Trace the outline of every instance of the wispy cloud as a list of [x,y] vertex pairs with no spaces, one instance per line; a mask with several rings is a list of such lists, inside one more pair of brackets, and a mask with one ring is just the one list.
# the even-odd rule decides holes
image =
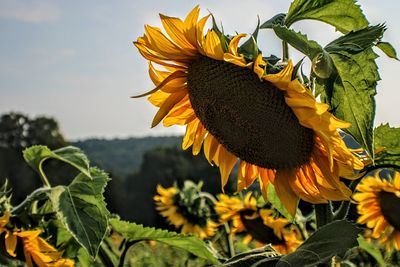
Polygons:
[[27,0],[2,0],[0,3],[0,19],[21,21],[31,23],[51,22],[58,19],[60,15],[60,11],[58,7],[53,2],[44,0],[33,1]]

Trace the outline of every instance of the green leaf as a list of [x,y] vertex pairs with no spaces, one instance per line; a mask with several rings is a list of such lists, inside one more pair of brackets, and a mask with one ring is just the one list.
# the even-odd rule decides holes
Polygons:
[[331,94],[330,104],[331,112],[338,118],[351,123],[350,127],[344,130],[353,136],[356,141],[371,155],[373,150],[373,125],[375,113],[375,98],[377,81],[380,79],[375,60],[378,56],[370,49],[356,54],[350,54],[344,51],[330,54],[338,74],[334,82]]
[[46,177],[44,172],[42,168],[43,162],[49,159],[55,159],[66,163],[74,167],[86,176],[90,177],[89,166],[89,162],[85,154],[77,147],[69,146],[52,151],[48,147],[39,145],[37,146],[33,146],[28,148],[23,151],[23,155],[26,162],[43,177]]
[[281,201],[276,193],[274,186],[270,183],[268,185],[267,192],[268,200],[275,209],[286,218],[290,221],[292,221],[294,220],[293,216],[289,213]]
[[311,40],[308,40],[307,36],[299,32],[296,32],[284,26],[277,25],[273,27],[273,29],[278,37],[284,41],[285,41],[299,51],[306,55],[311,59],[312,59],[319,54],[323,52],[323,48],[315,41]]
[[101,243],[107,232],[109,211],[106,208],[106,204],[103,196],[104,188],[109,180],[108,175],[96,168],[90,168],[90,174],[92,179],[85,175],[79,174],[69,186],[58,186],[53,188],[50,198],[58,218],[64,226],[82,247],[84,247],[93,258],[97,255]]
[[357,53],[374,46],[380,41],[386,29],[385,25],[381,24],[374,26],[370,26],[361,30],[357,31],[353,31],[345,35],[340,37],[328,44],[324,49],[329,52],[341,51],[345,51],[351,53]]
[[375,149],[384,146],[385,150],[375,155],[376,158],[375,161],[376,164],[391,164],[400,165],[400,128],[390,127],[389,124],[383,124],[374,129],[374,145]]
[[363,14],[361,9],[354,0],[294,0],[290,6],[289,11],[285,20],[285,25],[288,27],[297,21],[307,19],[318,20],[329,24],[335,27],[339,31],[343,33],[347,33],[351,31],[356,31],[364,28],[368,26],[368,22]]
[[219,264],[218,260],[214,256],[207,247],[203,241],[194,236],[190,235],[185,235],[167,231],[167,230],[156,229],[151,227],[146,227],[137,224],[119,220],[117,219],[110,219],[110,224],[114,229],[125,237],[129,241],[154,240],[164,243],[168,245],[183,249],[199,257],[209,260],[215,264]]
[[275,16],[263,23],[260,27],[260,29],[266,29],[270,28],[271,29],[276,25],[282,25],[284,20],[286,16],[286,14],[285,13],[281,13],[276,15]]
[[266,245],[266,246],[259,248],[253,249],[236,255],[228,260],[221,265],[224,267],[244,267],[249,266],[249,267],[253,266],[253,264],[266,259],[270,262],[272,267],[276,265],[275,264],[279,259],[279,254],[270,246],[272,245]]
[[321,263],[329,262],[333,256],[337,255],[343,257],[347,250],[358,245],[357,240],[358,234],[362,232],[362,229],[358,228],[354,224],[347,221],[342,220],[340,221],[335,221],[320,228],[307,239],[303,244],[299,246],[295,252],[283,256],[276,265],[276,267],[285,267],[289,266],[293,267],[297,266],[308,267],[315,266]]
[[400,60],[397,57],[397,53],[395,49],[390,43],[386,42],[378,42],[378,44],[376,46],[382,51],[390,58],[395,58],[393,59]]
[[357,239],[359,246],[359,247],[363,249],[371,255],[378,263],[380,267],[385,267],[387,266],[383,258],[380,250],[379,247],[374,246],[373,244],[369,243],[360,235]]

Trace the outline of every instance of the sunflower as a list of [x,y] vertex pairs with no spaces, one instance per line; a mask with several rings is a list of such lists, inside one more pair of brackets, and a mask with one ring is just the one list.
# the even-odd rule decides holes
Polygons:
[[274,210],[263,208],[258,208],[256,202],[256,198],[251,195],[251,193],[247,193],[243,201],[236,197],[230,197],[223,194],[219,195],[219,200],[215,205],[215,211],[219,214],[221,223],[232,222],[232,233],[248,232],[243,241],[246,245],[254,238],[257,242],[257,246],[262,246],[268,243],[272,244],[273,248],[281,254],[286,254],[295,250],[301,243],[295,227],[291,227],[289,221],[284,218],[275,217],[276,214]]
[[357,222],[365,225],[372,230],[371,237],[377,240],[389,250],[394,248],[400,251],[400,218],[399,214],[400,206],[400,173],[395,172],[393,179],[385,180],[380,178],[379,171],[374,176],[370,176],[363,179],[357,187],[358,193],[353,195],[353,199],[358,202],[357,208],[358,212],[361,216],[358,218]]
[[[328,105],[319,103],[305,86],[296,79],[292,80],[294,66],[290,60],[284,69],[275,74],[265,73],[266,63],[260,53],[251,60],[238,52],[239,41],[246,35],[241,33],[233,37],[227,37],[214,28],[203,33],[204,27],[210,15],[199,18],[200,7],[196,6],[183,21],[178,18],[159,15],[167,36],[158,28],[146,25],[144,36],[137,39],[134,43],[143,57],[149,61],[149,75],[156,87],[152,90],[136,97],[149,95],[149,101],[159,109],[152,122],[152,128],[162,121],[164,126],[179,125],[187,125],[182,145],[183,149],[191,147],[194,155],[199,153],[204,143],[203,151],[209,162],[219,166],[223,189],[236,162],[240,161],[238,175],[238,191],[248,187],[259,177],[261,190],[266,197],[266,189],[269,182],[274,184],[278,196],[291,214],[295,213],[299,198],[312,203],[325,203],[329,200],[348,200],[351,192],[338,177],[352,177],[354,169],[360,169],[364,166],[347,148],[339,133],[337,128],[348,128],[350,124],[336,118],[328,112]],[[161,67],[156,69],[155,64]]]
[[208,206],[204,204],[203,199],[199,198],[189,198],[194,200],[189,203],[181,203],[186,200],[180,196],[179,188],[173,187],[165,188],[158,184],[157,189],[158,195],[154,196],[154,200],[156,204],[156,208],[162,216],[167,218],[167,221],[178,229],[181,228],[181,232],[185,234],[192,233],[198,236],[199,238],[204,239],[214,236],[218,226],[217,223],[210,219],[210,212]]

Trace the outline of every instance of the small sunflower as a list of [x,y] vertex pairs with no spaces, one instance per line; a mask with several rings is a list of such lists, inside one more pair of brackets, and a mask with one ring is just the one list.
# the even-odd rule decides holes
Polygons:
[[368,228],[372,229],[371,237],[379,240],[380,243],[386,246],[387,250],[395,249],[400,250],[400,218],[399,214],[400,208],[400,173],[395,172],[393,179],[385,180],[381,179],[378,171],[374,176],[370,176],[363,179],[357,187],[358,193],[353,195],[353,199],[358,202],[357,211],[361,215],[358,219],[357,222],[361,224],[366,224]]
[[211,219],[210,210],[209,206],[205,203],[205,199],[198,197],[194,197],[194,193],[190,193],[190,196],[183,196],[179,193],[183,193],[178,188],[174,187],[165,188],[158,184],[157,189],[158,195],[154,196],[154,200],[156,204],[156,208],[162,216],[167,218],[167,221],[178,229],[181,228],[181,232],[185,234],[192,233],[198,236],[199,238],[204,239],[214,236],[218,226],[218,224]]
[[[188,149],[191,145],[194,156],[200,152],[203,143],[205,157],[220,168],[222,189],[226,184],[236,161],[240,161],[238,175],[238,191],[248,187],[259,177],[261,190],[265,195],[268,182],[274,183],[278,196],[291,214],[295,213],[299,198],[312,203],[325,203],[329,200],[347,200],[352,193],[338,177],[351,177],[354,169],[360,169],[364,166],[347,148],[339,133],[337,128],[346,128],[351,125],[336,118],[328,112],[328,105],[319,103],[305,86],[296,79],[292,80],[294,66],[290,60],[284,69],[276,74],[265,74],[266,63],[260,53],[251,61],[237,50],[239,43],[245,34],[228,37],[213,29],[203,33],[204,27],[210,15],[199,18],[199,8],[197,5],[183,21],[178,18],[160,15],[162,23],[168,37],[158,28],[146,25],[144,37],[140,37],[134,43],[143,57],[149,60],[149,75],[156,87],[152,90],[137,97],[150,95],[149,100],[152,104],[159,108],[152,122],[152,128],[161,122],[167,127],[174,125],[187,125],[182,145],[183,149]],[[164,69],[157,69],[154,64],[160,65]]]
[[248,234],[244,239],[244,243],[248,243],[254,238],[260,246],[268,243],[272,244],[273,248],[281,254],[286,254],[295,250],[301,243],[297,232],[294,227],[289,226],[290,222],[286,219],[277,217],[273,210],[264,208],[258,208],[256,202],[256,198],[251,195],[251,193],[247,193],[243,201],[236,197],[232,197],[222,194],[219,197],[219,201],[216,203],[215,208],[216,212],[220,215],[220,222],[223,223],[230,221],[232,222],[232,233],[236,233],[247,232]]

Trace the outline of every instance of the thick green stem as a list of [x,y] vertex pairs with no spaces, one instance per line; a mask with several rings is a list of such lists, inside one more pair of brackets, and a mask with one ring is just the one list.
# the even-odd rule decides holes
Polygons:
[[127,242],[126,243],[124,249],[120,257],[120,258],[119,262],[118,267],[123,267],[124,265],[126,255],[130,247],[140,241],[129,241]]
[[42,166],[43,162],[44,161],[40,162],[39,167],[39,174],[41,175],[39,175],[41,179],[43,184],[48,187],[52,187],[51,186],[47,177],[45,174],[45,171],[44,173]]
[[331,222],[332,222],[333,218],[332,210],[330,204],[330,203],[326,204],[316,204],[314,205],[316,217],[317,228],[319,228]]
[[226,240],[228,248],[228,253],[230,257],[231,258],[235,256],[235,252],[233,242],[232,236],[231,229],[227,223],[224,224],[226,236]]
[[289,58],[289,47],[287,42],[286,41],[282,41],[283,58],[282,60],[285,62],[287,62]]

